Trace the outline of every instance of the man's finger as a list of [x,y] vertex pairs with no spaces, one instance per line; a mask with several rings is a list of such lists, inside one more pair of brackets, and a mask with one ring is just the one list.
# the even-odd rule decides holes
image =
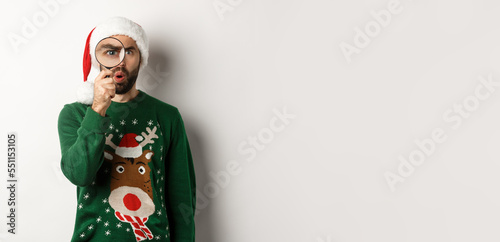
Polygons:
[[102,84],[101,86],[106,89],[109,90],[113,90],[113,92],[116,88],[114,84],[112,83],[104,83],[106,84]]
[[100,73],[98,74],[97,79],[105,79],[106,76],[110,76],[111,77],[113,73],[111,70],[106,69],[102,69]]
[[107,92],[110,98],[114,98],[115,96],[115,90],[113,90],[115,89],[111,90],[109,88]]
[[114,80],[111,78],[104,78],[106,79],[102,79],[100,83],[102,84],[100,85],[114,84]]

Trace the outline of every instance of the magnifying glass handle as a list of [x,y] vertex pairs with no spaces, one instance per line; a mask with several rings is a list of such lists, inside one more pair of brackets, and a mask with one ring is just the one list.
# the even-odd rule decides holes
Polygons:
[[[109,78],[111,76],[107,75],[106,74],[105,78]],[[109,70],[112,68],[106,67],[105,68]]]

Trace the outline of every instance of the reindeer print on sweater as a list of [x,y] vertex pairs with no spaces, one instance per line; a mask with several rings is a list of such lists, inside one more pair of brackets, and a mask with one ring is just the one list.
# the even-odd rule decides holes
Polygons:
[[89,106],[78,103],[67,104],[61,112],[58,125],[61,144],[61,169],[66,178],[76,186],[77,197],[75,225],[71,242],[104,241],[135,242],[140,241],[194,241],[194,218],[196,191],[193,162],[182,119],[178,110],[174,107],[158,100],[141,91],[133,101],[126,103],[111,103],[104,117],[92,110]]
[[109,134],[106,138],[106,144],[115,149],[115,152],[105,151],[104,156],[106,161],[112,164],[111,174],[109,204],[115,211],[115,216],[121,221],[131,225],[138,242],[147,239],[153,239],[153,235],[146,225],[149,216],[155,212],[155,208],[152,191],[150,174],[151,170],[148,164],[155,152],[141,149],[148,144],[154,143],[153,138],[159,137],[155,134],[157,127],[151,129],[147,127],[147,134],[142,132],[143,137],[132,133],[125,134],[117,147],[111,140],[114,134]]

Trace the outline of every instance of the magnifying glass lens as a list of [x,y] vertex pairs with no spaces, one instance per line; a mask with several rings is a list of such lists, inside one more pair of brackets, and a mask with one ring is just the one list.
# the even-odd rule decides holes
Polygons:
[[109,69],[118,65],[122,62],[125,56],[125,50],[124,46],[121,41],[113,37],[108,37],[101,40],[97,45],[95,49],[95,55],[98,62],[103,66],[108,69]]

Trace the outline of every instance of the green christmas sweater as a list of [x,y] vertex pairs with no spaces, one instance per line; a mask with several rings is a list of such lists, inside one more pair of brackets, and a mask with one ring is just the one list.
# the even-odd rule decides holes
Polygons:
[[76,223],[71,241],[156,241],[189,242],[195,241],[195,227],[194,220],[196,197],[195,175],[191,153],[182,118],[177,108],[152,97],[139,89],[139,94],[131,101],[124,103],[112,102],[104,117],[92,110],[90,106],[77,102],[65,105],[61,111],[58,120],[58,127],[62,157],[61,162],[62,172],[69,181],[77,186]]

